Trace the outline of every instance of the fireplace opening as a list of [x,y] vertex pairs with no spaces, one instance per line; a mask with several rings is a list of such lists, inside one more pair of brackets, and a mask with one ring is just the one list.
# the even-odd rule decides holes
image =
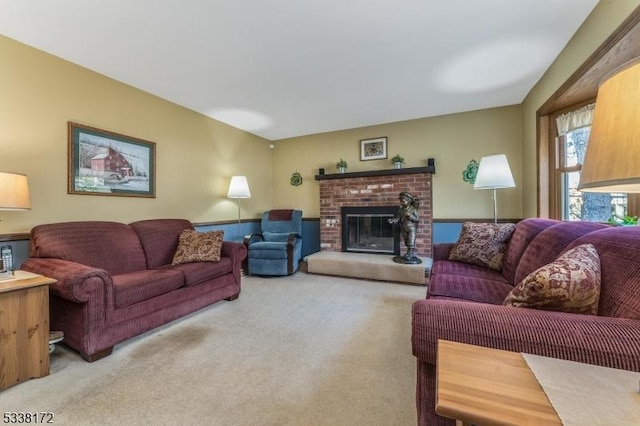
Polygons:
[[391,206],[368,206],[366,207],[342,207],[341,211],[342,219],[342,251],[351,252],[379,253],[400,255],[400,238],[398,225],[389,223],[389,219],[395,218],[399,207]]

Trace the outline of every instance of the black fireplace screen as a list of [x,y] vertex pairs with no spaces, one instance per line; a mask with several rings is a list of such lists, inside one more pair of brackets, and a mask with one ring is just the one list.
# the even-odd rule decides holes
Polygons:
[[342,207],[342,241],[343,251],[376,253],[399,254],[399,233],[398,226],[388,222],[390,219],[395,218],[398,208],[394,206],[383,206],[381,207]]

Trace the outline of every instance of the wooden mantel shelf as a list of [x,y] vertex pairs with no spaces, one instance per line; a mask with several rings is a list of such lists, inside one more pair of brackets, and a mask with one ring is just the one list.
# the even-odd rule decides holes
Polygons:
[[417,167],[394,169],[376,170],[333,174],[315,175],[315,180],[339,179],[365,177],[378,176],[397,175],[404,174],[427,173],[435,174],[435,166],[426,166],[424,167]]

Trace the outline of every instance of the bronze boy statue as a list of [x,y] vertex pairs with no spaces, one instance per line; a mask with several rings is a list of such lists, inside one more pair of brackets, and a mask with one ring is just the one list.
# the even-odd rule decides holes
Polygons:
[[407,251],[404,256],[396,256],[393,258],[394,262],[408,264],[418,264],[422,262],[415,254],[416,227],[419,221],[418,212],[420,201],[408,192],[402,192],[399,194],[400,206],[396,217],[388,220],[391,224],[400,222],[401,232]]

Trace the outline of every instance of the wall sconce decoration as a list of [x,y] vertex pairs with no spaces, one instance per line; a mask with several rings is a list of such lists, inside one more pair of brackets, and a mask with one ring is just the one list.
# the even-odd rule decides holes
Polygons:
[[476,160],[472,159],[467,166],[465,170],[462,171],[462,177],[463,181],[473,185],[475,182],[478,170],[479,164]]
[[296,171],[296,172],[293,173],[290,179],[290,182],[292,186],[299,186],[303,183],[303,179],[300,173]]

